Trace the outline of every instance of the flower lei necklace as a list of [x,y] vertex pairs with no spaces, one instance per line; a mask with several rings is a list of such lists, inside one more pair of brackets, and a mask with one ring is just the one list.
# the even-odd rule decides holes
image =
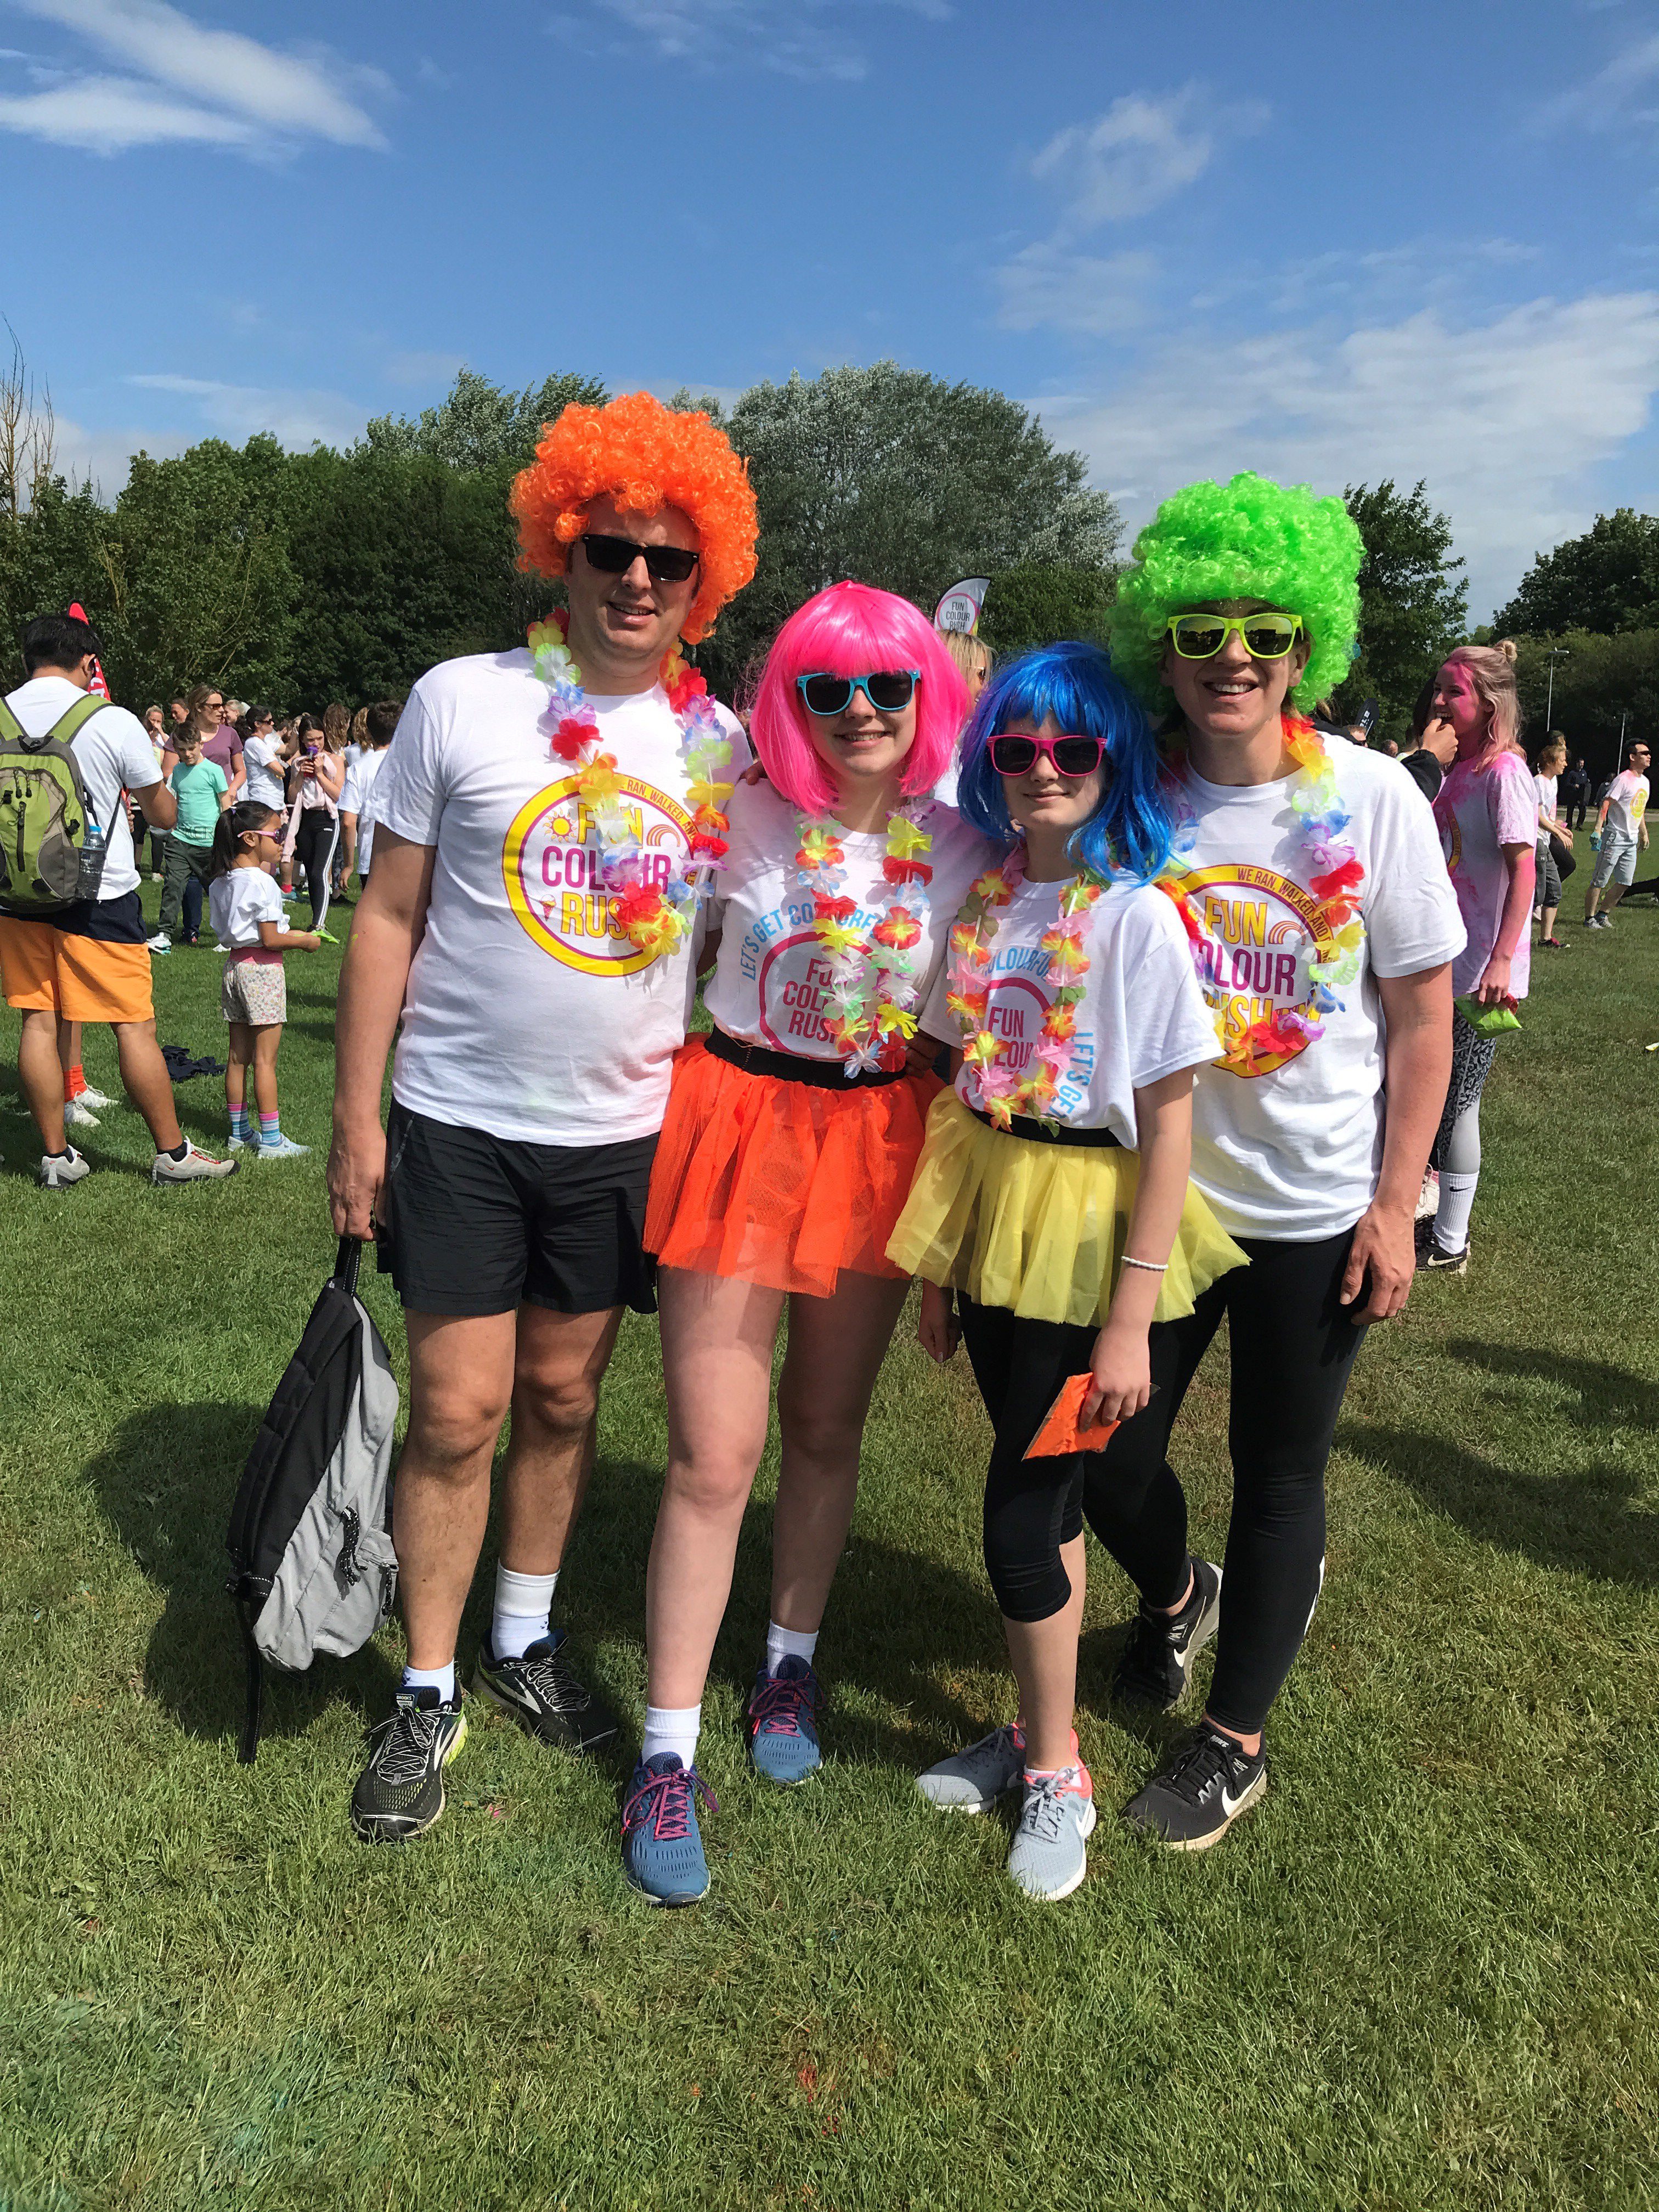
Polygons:
[[1103,878],[1086,869],[1064,885],[1059,895],[1059,918],[1039,940],[1047,961],[1041,983],[1058,982],[1030,1066],[1019,1075],[1002,1064],[1009,1046],[990,1029],[988,1018],[990,943],[997,933],[996,912],[1009,903],[1025,876],[1025,852],[1022,845],[974,882],[950,940],[952,958],[946,1004],[963,1033],[963,1064],[972,1068],[982,1108],[997,1127],[1007,1130],[1016,1112],[1054,1126],[1053,1100],[1069,1073],[1076,1048],[1076,1006],[1087,994],[1084,980],[1090,965],[1085,939],[1090,915],[1107,885]]
[[921,856],[931,850],[933,838],[920,824],[932,801],[925,797],[897,805],[887,814],[882,881],[869,896],[881,915],[866,932],[855,921],[860,902],[845,894],[845,849],[836,825],[800,814],[798,817],[797,881],[812,889],[814,914],[811,927],[830,965],[830,1004],[824,1020],[848,1075],[903,1068],[907,1042],[918,1028],[914,1006],[915,963],[908,956],[925,934],[933,868]]
[[[1323,948],[1312,932],[1306,933],[1311,990],[1300,1006],[1275,1010],[1268,1018],[1252,1023],[1231,1042],[1225,1034],[1224,1011],[1217,1011],[1218,1036],[1223,1047],[1221,1064],[1238,1074],[1255,1074],[1278,1065],[1324,1035],[1323,1015],[1346,1008],[1334,988],[1358,980],[1364,933],[1358,910],[1365,873],[1346,830],[1352,817],[1342,806],[1332,757],[1322,734],[1304,718],[1286,714],[1283,718],[1285,747],[1302,770],[1289,801],[1301,824],[1299,860],[1307,869],[1307,885],[1328,926],[1328,938]],[[1168,873],[1158,884],[1175,902],[1196,953],[1206,940],[1185,890]],[[1200,981],[1210,981],[1200,967]]]
[[680,757],[688,777],[686,800],[694,811],[688,854],[664,889],[645,878],[645,856],[621,804],[621,783],[615,755],[597,750],[599,721],[581,688],[581,674],[568,647],[568,614],[556,609],[545,622],[531,626],[527,635],[536,675],[552,692],[551,757],[567,764],[580,763],[574,787],[599,844],[597,881],[611,899],[611,918],[633,945],[653,957],[673,953],[692,930],[699,897],[707,890],[712,872],[725,865],[729,823],[720,807],[733,785],[714,780],[715,771],[731,759],[731,750],[701,674],[687,664],[678,646],[665,658],[660,676],[681,732]]

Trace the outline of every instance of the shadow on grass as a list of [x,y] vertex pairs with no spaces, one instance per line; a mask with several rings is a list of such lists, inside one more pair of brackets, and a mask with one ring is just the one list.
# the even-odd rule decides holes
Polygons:
[[[241,1724],[245,1681],[242,1649],[225,1586],[230,1571],[224,1541],[235,1488],[265,1408],[245,1402],[181,1403],[149,1408],[122,1422],[110,1449],[92,1462],[86,1471],[109,1521],[167,1601],[145,1656],[145,1686],[191,1736],[213,1740],[236,1735]],[[374,1720],[389,1710],[398,1673],[372,1645],[349,1662],[320,1659],[306,1676],[276,1676],[265,1702],[264,1734],[270,1738],[301,1734],[327,1703],[341,1697]]]
[[[237,1481],[264,1408],[228,1401],[155,1407],[131,1416],[87,1473],[108,1519],[166,1601],[145,1656],[145,1686],[188,1735],[210,1741],[233,1736],[240,1727],[244,1683],[242,1653],[225,1586],[229,1567],[223,1543]],[[981,1733],[988,1722],[947,1686],[958,1672],[1006,1668],[999,1621],[988,1591],[977,1578],[854,1529],[838,1571],[824,1637],[823,1659],[830,1685],[873,1694],[853,1702],[836,1727],[836,1750],[844,1757],[908,1765]],[[583,1654],[599,1639],[616,1639],[642,1656],[645,1571],[661,1486],[661,1472],[632,1462],[600,1462],[561,1583],[559,1613]],[[271,1676],[264,1734],[276,1739],[303,1734],[329,1703],[342,1699],[373,1722],[389,1711],[398,1675],[389,1656],[374,1644],[349,1661],[319,1659],[306,1676]],[[746,1694],[763,1646],[770,1598],[771,1506],[757,1503],[745,1517],[728,1609],[711,1672]],[[470,1596],[459,1650],[465,1675],[487,1627],[496,1543],[492,1529]]]
[[1446,1346],[1451,1356],[1495,1376],[1553,1385],[1571,1394],[1574,1403],[1540,1409],[1532,1434],[1532,1468],[1508,1468],[1432,1434],[1376,1426],[1343,1428],[1343,1445],[1386,1468],[1474,1536],[1540,1563],[1611,1583],[1650,1586],[1659,1583],[1659,1516],[1644,1502],[1642,1482],[1631,1467],[1603,1457],[1566,1472],[1538,1472],[1577,1455],[1551,1451],[1551,1434],[1574,1436],[1586,1443],[1626,1427],[1651,1433],[1659,1424],[1659,1389],[1625,1370],[1545,1350],[1492,1345],[1462,1338]]

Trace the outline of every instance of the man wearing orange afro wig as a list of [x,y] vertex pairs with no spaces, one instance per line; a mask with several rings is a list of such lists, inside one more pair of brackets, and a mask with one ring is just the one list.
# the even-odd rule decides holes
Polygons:
[[[375,1238],[406,1313],[410,1422],[396,1480],[393,1535],[404,1597],[410,1664],[351,1800],[353,1827],[367,1840],[403,1840],[429,1826],[444,1808],[444,1771],[465,1736],[455,1643],[488,1519],[493,1455],[510,1407],[494,1614],[473,1686],[544,1743],[580,1753],[607,1742],[617,1724],[579,1680],[550,1612],[558,1571],[592,1462],[597,1397],[624,1309],[654,1310],[652,1266],[641,1241],[651,1162],[691,1008],[710,872],[723,855],[721,798],[750,756],[740,728],[680,656],[754,574],[757,513],[744,465],[712,420],[635,394],[562,412],[512,489],[524,568],[564,581],[568,610],[532,629],[529,647],[468,656],[434,667],[415,685],[375,788],[375,868],[357,909],[339,990],[331,1201],[340,1233]],[[382,1131],[380,1091],[395,1033],[391,1113]]]

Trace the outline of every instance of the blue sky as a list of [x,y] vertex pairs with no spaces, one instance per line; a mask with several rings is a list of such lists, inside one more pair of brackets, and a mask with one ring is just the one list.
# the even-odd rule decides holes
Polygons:
[[1475,618],[1508,594],[1531,556],[1615,504],[1659,504],[1659,0],[1395,0],[1388,8],[1028,0],[526,0],[168,6],[161,0],[0,0],[0,306],[55,398],[62,454],[114,493],[133,448],[173,453],[204,434],[348,441],[370,414],[433,403],[462,362],[514,386],[569,368],[624,387],[716,390],[878,357],[1008,390],[1081,451],[1133,523],[1186,478],[1253,465],[1339,491],[1346,482],[1425,477],[1469,562]]

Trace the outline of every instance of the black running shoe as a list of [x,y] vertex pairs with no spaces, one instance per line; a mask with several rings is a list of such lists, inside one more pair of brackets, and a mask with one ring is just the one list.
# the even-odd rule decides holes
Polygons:
[[459,1693],[449,1705],[441,1702],[435,1686],[399,1691],[393,1716],[371,1731],[374,1747],[352,1794],[351,1819],[355,1832],[366,1841],[402,1842],[434,1825],[445,1808],[444,1769],[460,1750],[468,1730]]
[[1214,1637],[1218,1626],[1222,1569],[1195,1555],[1191,1561],[1193,1589],[1186,1606],[1174,1616],[1148,1608],[1143,1601],[1114,1673],[1110,1692],[1115,1698],[1170,1711],[1179,1706],[1190,1691],[1193,1668],[1200,1652]]
[[1218,1842],[1235,1819],[1261,1796],[1267,1786],[1267,1765],[1265,1750],[1250,1755],[1234,1740],[1205,1723],[1155,1778],[1124,1808],[1124,1820],[1171,1849],[1200,1851]]
[[568,1638],[562,1632],[533,1642],[521,1656],[495,1659],[488,1639],[480,1652],[472,1686],[480,1697],[510,1715],[541,1742],[582,1755],[611,1742],[619,1731],[617,1718],[577,1680],[568,1658]]

